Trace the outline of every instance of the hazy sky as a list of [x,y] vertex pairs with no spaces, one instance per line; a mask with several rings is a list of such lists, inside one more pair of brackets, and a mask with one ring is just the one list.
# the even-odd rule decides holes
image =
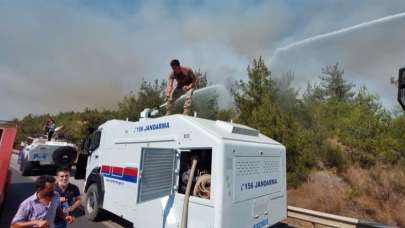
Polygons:
[[[339,62],[345,70],[347,80],[352,81],[359,85],[367,85],[371,91],[378,94],[387,106],[395,104],[395,88],[389,85],[389,77],[396,76],[398,68],[405,65],[405,17],[399,17],[362,28],[322,38],[286,49],[281,48],[305,39],[388,16],[405,12],[405,0],[359,0],[353,1],[333,0],[322,0],[302,1],[298,0],[212,1],[197,0],[191,1],[120,1],[116,0],[104,1],[89,0],[83,1],[0,0],[0,81],[0,119],[8,119],[25,115],[74,110],[81,110],[85,107],[98,108],[113,108],[121,97],[137,89],[142,78],[150,80],[166,78],[170,69],[168,63],[172,58],[179,58],[184,65],[205,70],[212,82],[225,83],[232,79],[242,79],[246,77],[246,68],[252,58],[262,55],[276,76],[289,69],[295,73],[295,86],[302,86],[308,81],[315,82],[322,66]],[[273,55],[278,48],[277,55]]]

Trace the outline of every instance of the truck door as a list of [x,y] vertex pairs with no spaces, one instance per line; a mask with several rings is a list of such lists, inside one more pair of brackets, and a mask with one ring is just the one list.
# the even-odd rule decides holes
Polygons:
[[160,198],[168,195],[173,194],[174,190],[175,179],[175,170],[177,166],[177,158],[175,149],[159,148],[144,148],[142,149],[139,180],[139,187],[137,199],[137,202],[140,203]]

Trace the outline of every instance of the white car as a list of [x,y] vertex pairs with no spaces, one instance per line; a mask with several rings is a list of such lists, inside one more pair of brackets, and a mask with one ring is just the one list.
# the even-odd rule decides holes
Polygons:
[[34,141],[30,145],[26,146],[23,151],[21,156],[20,169],[24,177],[30,175],[33,169],[39,169],[50,168],[54,169],[58,167],[71,167],[77,159],[78,152],[76,145],[63,141],[55,140],[53,139],[49,141],[44,138],[30,138]]

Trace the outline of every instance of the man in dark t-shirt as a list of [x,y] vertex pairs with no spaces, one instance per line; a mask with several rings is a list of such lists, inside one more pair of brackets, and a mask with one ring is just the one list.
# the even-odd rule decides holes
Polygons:
[[[167,110],[166,115],[170,115],[173,111],[174,102],[182,95],[186,94],[183,114],[189,115],[191,110],[192,94],[194,90],[196,84],[197,78],[191,69],[186,67],[180,66],[179,60],[175,59],[170,62],[170,65],[173,71],[170,75],[168,79],[167,87],[166,91],[167,103]],[[173,90],[174,81],[178,82],[175,89]]]
[[[60,204],[64,213],[67,215],[76,215],[81,205],[80,190],[76,185],[69,183],[70,174],[70,170],[64,167],[58,169],[56,173],[56,177],[57,181],[55,185],[54,190],[59,193],[60,197]],[[55,228],[65,228],[67,225],[65,221],[58,218],[56,218],[55,223]]]

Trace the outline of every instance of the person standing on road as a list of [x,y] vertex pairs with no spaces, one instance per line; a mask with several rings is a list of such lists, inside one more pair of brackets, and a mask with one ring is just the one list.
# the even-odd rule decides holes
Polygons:
[[[81,203],[80,192],[79,188],[75,185],[69,182],[70,174],[70,170],[65,167],[60,167],[56,172],[56,178],[55,191],[59,193],[60,197],[60,204],[61,208],[65,214],[70,215],[78,215],[80,209]],[[66,222],[63,218],[56,217],[55,222],[55,228],[64,228],[68,226]]]
[[55,178],[52,176],[46,175],[38,177],[35,183],[36,191],[33,195],[29,197],[21,203],[17,212],[12,220],[10,228],[29,228],[33,227],[38,228],[54,228],[54,222],[56,215],[62,218],[69,224],[73,222],[73,216],[65,216],[63,212],[60,208],[60,201],[58,193],[54,192]]
[[[170,65],[173,71],[169,76],[166,91],[167,104],[167,108],[166,115],[170,115],[173,111],[173,107],[175,102],[181,95],[186,94],[183,114],[189,115],[191,111],[192,95],[197,82],[197,78],[191,69],[186,67],[180,66],[179,60],[175,59],[170,62]],[[175,90],[173,90],[174,79],[177,83]]]
[[26,143],[23,141],[21,141],[19,148],[19,150],[17,164],[21,164],[22,161],[24,156],[24,150],[26,146]]

